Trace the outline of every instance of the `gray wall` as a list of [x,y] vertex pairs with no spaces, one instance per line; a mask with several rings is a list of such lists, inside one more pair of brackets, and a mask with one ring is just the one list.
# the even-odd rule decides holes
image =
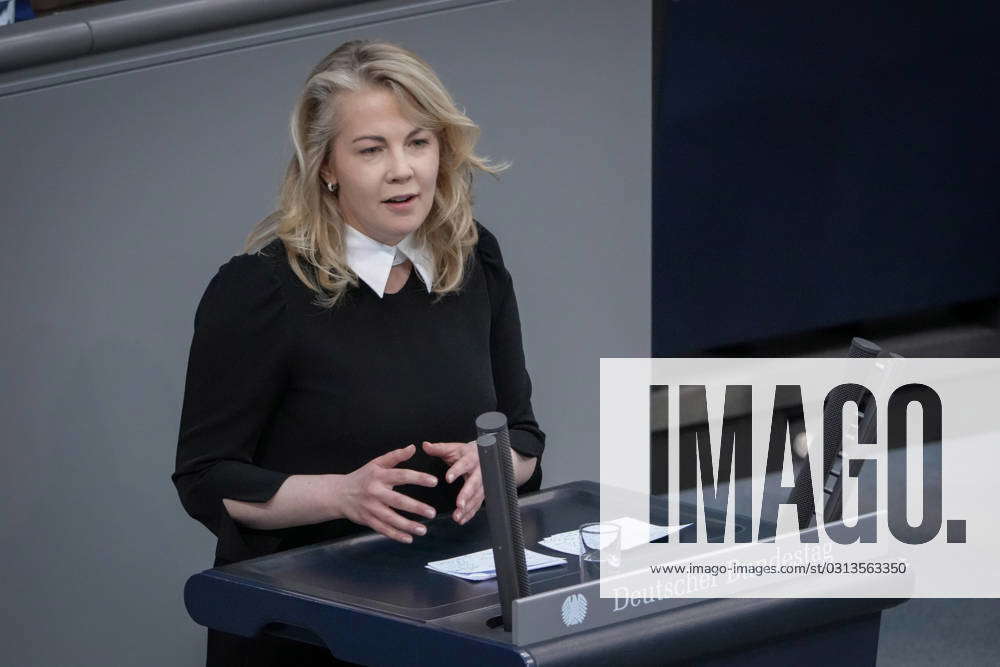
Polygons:
[[311,65],[349,37],[380,37],[400,42],[427,58],[482,130],[481,153],[514,162],[501,181],[479,180],[476,215],[499,236],[520,299],[527,357],[535,384],[535,410],[549,437],[545,484],[597,477],[599,357],[649,355],[650,321],[650,67],[649,2],[526,1],[488,2],[373,3],[312,16],[302,17],[86,58],[0,77],[0,188],[5,224],[2,312],[4,463],[1,467],[4,599],[0,638],[8,665],[198,665],[203,659],[204,633],[183,610],[182,587],[187,576],[211,565],[214,538],[183,513],[170,481],[195,304],[217,267],[238,251],[250,226],[273,207],[278,181],[290,152],[285,130],[291,105]]

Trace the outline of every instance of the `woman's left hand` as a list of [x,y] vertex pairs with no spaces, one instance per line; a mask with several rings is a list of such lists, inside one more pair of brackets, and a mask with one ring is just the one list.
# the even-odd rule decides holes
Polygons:
[[465,479],[457,498],[456,507],[453,517],[458,524],[465,524],[474,516],[483,503],[484,497],[482,479],[476,442],[460,443],[453,442],[439,443],[431,443],[424,440],[423,445],[424,451],[428,454],[442,459],[449,467],[446,473],[446,480],[449,484],[462,475]]

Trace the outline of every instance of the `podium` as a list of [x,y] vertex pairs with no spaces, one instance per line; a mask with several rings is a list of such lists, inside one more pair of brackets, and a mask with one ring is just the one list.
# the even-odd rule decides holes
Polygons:
[[[772,665],[807,659],[811,664],[875,664],[881,610],[901,602],[897,599],[712,599],[681,598],[659,601],[645,609],[616,615],[615,600],[600,598],[595,582],[581,584],[576,557],[568,556],[566,565],[529,572],[532,596],[515,602],[513,633],[487,623],[500,613],[495,579],[475,583],[425,569],[425,563],[489,548],[489,532],[483,511],[465,526],[457,526],[447,513],[427,522],[428,533],[407,546],[371,532],[207,570],[190,577],[184,589],[185,604],[192,618],[201,625],[246,637],[263,633],[324,646],[340,659],[370,665],[434,665],[475,664],[479,667],[526,665],[663,665],[694,661],[710,665]],[[573,482],[520,497],[526,548],[548,553],[537,540],[599,519],[599,486],[593,482]],[[581,621],[576,613],[568,624],[559,613],[571,595],[590,610]],[[650,502],[650,522],[666,524],[666,505],[654,498]],[[682,523],[697,508],[684,503],[679,508]],[[748,521],[737,516],[737,529],[749,529]],[[719,519],[709,510],[708,521]]]

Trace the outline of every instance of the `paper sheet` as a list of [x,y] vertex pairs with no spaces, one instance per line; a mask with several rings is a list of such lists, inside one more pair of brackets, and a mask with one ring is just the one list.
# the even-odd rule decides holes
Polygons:
[[[627,550],[677,532],[691,524],[675,526],[660,526],[646,523],[630,517],[623,517],[610,522],[620,526],[621,530],[622,549]],[[539,544],[550,549],[573,555],[580,555],[582,548],[580,542],[578,529],[552,535],[541,540]]]
[[[496,574],[492,548],[439,561],[430,562],[425,566],[432,570],[446,574],[450,574],[467,580],[478,581],[494,578]],[[565,564],[567,559],[548,555],[525,549],[525,555],[527,570],[533,570]]]

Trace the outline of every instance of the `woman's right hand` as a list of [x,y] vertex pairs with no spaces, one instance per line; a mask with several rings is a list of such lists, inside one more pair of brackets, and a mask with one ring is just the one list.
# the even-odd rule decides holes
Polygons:
[[437,486],[437,478],[432,475],[396,466],[412,457],[417,449],[412,444],[404,448],[394,450],[374,459],[341,479],[339,499],[339,514],[355,523],[367,526],[392,539],[406,543],[412,543],[412,535],[423,535],[427,532],[425,526],[402,516],[394,510],[402,510],[434,519],[436,513],[433,507],[394,490],[394,485],[415,484],[427,487]]

